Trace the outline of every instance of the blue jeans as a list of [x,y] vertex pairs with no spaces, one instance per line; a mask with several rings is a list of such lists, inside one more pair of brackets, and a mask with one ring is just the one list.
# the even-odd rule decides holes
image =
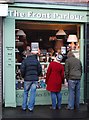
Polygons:
[[59,110],[61,107],[62,95],[60,92],[51,92],[52,107],[54,109],[56,109],[57,106]]
[[[24,87],[23,100],[22,108],[25,109],[27,108],[27,101],[28,103],[28,109],[33,110],[34,108],[35,102],[36,92],[36,88],[37,80],[36,82],[32,82],[24,81]],[[28,102],[28,94],[30,90],[30,97]]]
[[75,109],[73,108],[79,109],[80,95],[80,80],[68,80],[68,88],[69,92],[68,103],[68,108],[71,109]]

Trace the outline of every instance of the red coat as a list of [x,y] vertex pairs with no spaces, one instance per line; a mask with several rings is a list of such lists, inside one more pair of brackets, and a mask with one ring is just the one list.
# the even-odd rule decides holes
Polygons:
[[55,92],[59,92],[61,90],[62,82],[64,79],[64,67],[61,63],[54,61],[50,63],[47,71],[46,77],[46,81],[47,87],[45,88],[49,91]]

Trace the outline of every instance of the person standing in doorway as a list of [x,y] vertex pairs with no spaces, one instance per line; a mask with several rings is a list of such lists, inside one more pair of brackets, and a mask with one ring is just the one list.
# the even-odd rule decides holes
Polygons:
[[66,109],[71,110],[75,109],[79,109],[80,95],[80,82],[82,74],[82,65],[80,60],[76,58],[72,51],[69,51],[67,55],[68,59],[66,59],[65,66],[65,78],[67,79],[68,83],[68,89],[69,93],[68,100],[68,107],[67,105]]
[[[42,71],[42,68],[40,63],[37,58],[37,52],[29,52],[28,56],[22,61],[20,71],[21,69],[21,74],[24,79],[24,88],[23,99],[22,110],[23,110],[25,111],[27,107],[27,101],[28,101],[28,109],[31,113],[33,111],[35,103],[36,92],[36,88],[39,75],[41,75]],[[30,97],[29,102],[28,99],[28,93],[30,90]]]
[[[62,82],[64,79],[64,66],[59,62],[61,62],[63,57],[61,56],[63,55],[57,55],[54,61],[52,61],[49,65],[46,76],[46,80],[47,88],[46,88],[49,92],[50,90],[51,95],[52,107],[51,107],[54,111],[57,107],[57,109],[61,109],[61,107],[62,95],[60,91],[61,91],[62,83]],[[57,100],[57,104],[56,102]]]

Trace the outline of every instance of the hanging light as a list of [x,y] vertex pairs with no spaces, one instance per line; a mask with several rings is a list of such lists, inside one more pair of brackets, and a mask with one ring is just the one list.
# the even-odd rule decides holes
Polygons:
[[16,34],[18,36],[26,36],[26,35],[23,30],[18,30]]
[[62,35],[66,35],[67,34],[63,31],[65,30],[60,29],[56,34],[56,36]]
[[53,41],[57,40],[56,36],[50,36],[49,39],[49,41]]
[[76,35],[69,35],[67,41],[68,42],[78,42],[78,39]]
[[71,42],[71,44],[69,44],[69,47],[72,49],[70,50],[75,50],[76,48],[76,46],[74,42],[78,42],[78,39],[76,35],[69,35],[67,41],[67,42]]

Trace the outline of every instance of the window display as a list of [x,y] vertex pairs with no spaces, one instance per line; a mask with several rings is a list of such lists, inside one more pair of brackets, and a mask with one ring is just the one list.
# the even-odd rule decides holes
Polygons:
[[[57,55],[58,54],[62,54],[63,56],[62,64],[65,65],[65,61],[67,58],[67,52],[71,50],[72,50],[76,57],[79,58],[79,41],[76,35],[77,25],[70,25],[70,29],[74,28],[75,26],[75,30],[66,31],[66,34],[64,35],[56,35],[57,30],[55,30],[55,26],[58,27],[54,24],[49,24],[53,26],[54,25],[54,28],[51,28],[52,30],[49,29],[49,27],[45,30],[44,27],[45,24],[41,23],[37,23],[39,26],[40,27],[40,25],[43,25],[43,28],[41,28],[43,30],[39,30],[36,26],[36,24],[29,22],[29,26],[31,23],[34,29],[29,28],[31,29],[30,30],[26,29],[22,30],[18,29],[20,28],[16,29],[16,41],[15,39],[16,45],[16,50],[15,48],[16,56],[16,89],[23,89],[24,85],[24,80],[21,76],[20,70],[20,66],[23,59],[25,59],[26,56],[27,58],[28,52],[28,51],[33,50],[34,52],[34,50],[39,48],[40,54],[39,53],[38,58],[42,66],[42,74],[39,78],[38,84],[37,87],[39,89],[45,89],[46,87],[45,81],[47,69],[50,62],[54,60]],[[17,22],[16,25],[18,26],[17,23],[20,25],[20,22]],[[71,31],[73,31],[73,34],[71,34]],[[58,25],[60,26],[59,23]],[[66,28],[66,25],[65,26]]]

